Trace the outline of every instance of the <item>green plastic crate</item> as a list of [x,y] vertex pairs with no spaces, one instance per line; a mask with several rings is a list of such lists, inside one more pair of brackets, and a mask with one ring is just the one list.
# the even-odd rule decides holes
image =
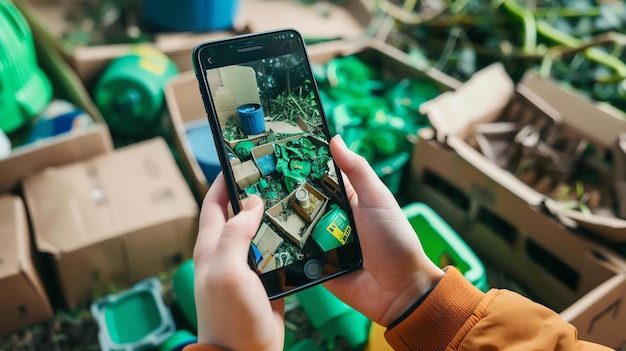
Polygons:
[[451,264],[458,268],[465,277],[476,287],[485,292],[489,289],[487,282],[486,272],[484,266],[480,260],[467,244],[461,238],[435,211],[425,204],[421,203],[413,203],[403,207],[403,211],[418,236],[423,247],[427,255],[432,261],[441,266]]

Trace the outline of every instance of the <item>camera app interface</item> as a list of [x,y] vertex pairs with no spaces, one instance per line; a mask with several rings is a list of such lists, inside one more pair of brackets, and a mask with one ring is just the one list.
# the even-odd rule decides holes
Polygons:
[[306,58],[298,54],[289,54],[252,62],[207,70],[207,77],[239,196],[243,200],[252,195],[258,195],[264,200],[265,210],[261,225],[251,244],[258,273],[266,273],[281,268],[297,267],[299,272],[311,280],[334,272],[338,264],[334,250],[354,240],[329,149],[328,142],[323,131],[320,107],[315,99],[313,83],[306,68]]

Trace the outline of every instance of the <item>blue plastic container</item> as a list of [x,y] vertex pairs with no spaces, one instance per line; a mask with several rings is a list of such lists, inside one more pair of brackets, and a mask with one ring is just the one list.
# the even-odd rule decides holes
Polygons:
[[240,123],[243,130],[246,135],[250,135],[259,134],[265,131],[265,125],[263,107],[259,104],[252,103],[248,104],[242,105],[237,108]]
[[144,18],[147,24],[156,30],[169,31],[212,31],[232,28],[237,11],[238,5],[238,0],[181,0],[177,1],[163,0],[144,0]]
[[213,140],[213,135],[209,124],[188,129],[186,133],[189,144],[191,146],[194,156],[201,168],[204,175],[209,183],[213,182],[221,170],[221,167],[215,144]]

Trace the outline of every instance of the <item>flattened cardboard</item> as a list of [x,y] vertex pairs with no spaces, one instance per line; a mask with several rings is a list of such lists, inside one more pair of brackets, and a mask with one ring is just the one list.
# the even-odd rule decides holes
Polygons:
[[163,139],[156,138],[119,149],[115,152],[60,167],[51,167],[24,180],[23,190],[33,226],[34,236],[38,250],[53,255],[58,278],[66,304],[70,307],[89,301],[95,293],[113,284],[123,287],[154,274],[171,269],[191,256],[197,232],[198,207]]
[[[423,104],[419,110],[426,114],[436,130],[438,140],[446,143],[463,158],[482,171],[494,182],[504,185],[514,193],[532,206],[537,206],[542,202],[556,216],[572,221],[606,239],[617,242],[626,242],[626,219],[610,218],[594,214],[586,215],[579,211],[566,209],[562,204],[533,189],[509,172],[497,166],[465,141],[474,132],[478,124],[495,122],[502,114],[513,96],[513,83],[504,70],[501,64],[494,64],[479,72],[462,87],[453,92],[449,92]],[[562,89],[555,84],[529,70],[517,87],[517,94],[536,106],[567,132],[587,138],[599,149],[608,149],[616,143],[620,133],[626,132],[626,121],[614,111],[598,107]]]
[[22,179],[47,167],[62,165],[112,151],[113,145],[108,129],[101,115],[80,80],[51,44],[43,38],[44,32],[39,26],[33,26],[27,13],[23,13],[31,26],[35,42],[39,65],[50,80],[52,84],[55,97],[67,100],[88,113],[95,123],[84,129],[78,130],[56,137],[38,141],[38,142],[13,149],[10,156],[0,160],[0,194],[14,189]]
[[30,236],[24,205],[21,198],[11,195],[0,195],[0,243],[0,289],[0,317],[0,335],[10,332],[35,323],[51,318],[53,314],[49,301],[40,279],[34,267],[31,256]]
[[485,161],[479,165],[459,154],[456,150],[435,140],[435,133],[430,129],[422,129],[415,147],[411,162],[410,201],[420,201],[429,205],[449,223],[478,255],[511,275],[541,303],[559,312],[564,319],[577,327],[579,339],[616,347],[626,341],[622,328],[626,323],[626,312],[621,302],[626,296],[626,262],[606,248],[567,228],[515,193],[509,185],[494,180],[485,170],[484,166],[498,167]]
[[321,39],[342,39],[362,37],[366,29],[373,17],[373,3],[363,0],[347,0],[342,7],[329,2],[318,2],[311,4],[305,4],[288,0],[241,0],[239,11],[235,24],[235,29],[240,32],[260,32],[278,28],[295,28],[306,38]]

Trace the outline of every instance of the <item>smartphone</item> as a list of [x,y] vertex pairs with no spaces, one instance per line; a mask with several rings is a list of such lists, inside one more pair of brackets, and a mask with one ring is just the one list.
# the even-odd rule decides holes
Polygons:
[[285,29],[275,31],[245,35],[199,44],[193,51],[194,67],[234,212],[239,212],[247,196],[258,195],[263,199],[265,210],[261,224],[252,242],[248,260],[251,268],[259,274],[270,299],[278,298],[354,270],[362,265],[362,256],[351,210],[339,169],[335,164],[329,149],[330,134],[302,36],[296,30]]

